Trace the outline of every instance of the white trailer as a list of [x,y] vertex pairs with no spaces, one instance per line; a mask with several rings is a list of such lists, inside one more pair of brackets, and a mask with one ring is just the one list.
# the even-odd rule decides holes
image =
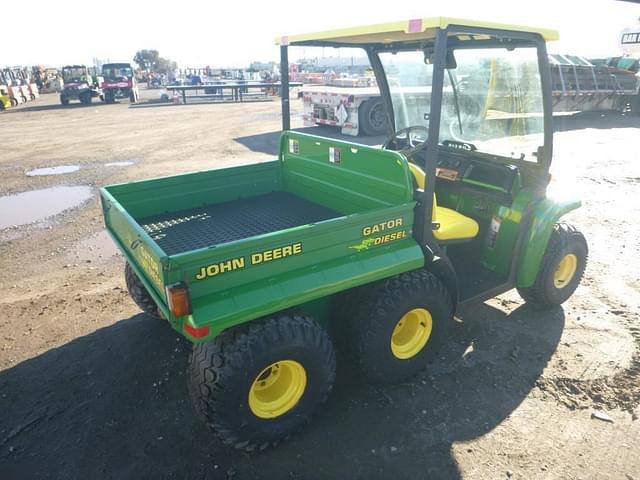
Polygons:
[[386,132],[387,119],[379,89],[375,87],[358,87],[304,86],[301,91],[303,102],[303,117],[305,126],[313,126],[318,124],[336,126],[341,128],[341,132],[346,135],[357,136],[361,130],[365,135],[380,135]]

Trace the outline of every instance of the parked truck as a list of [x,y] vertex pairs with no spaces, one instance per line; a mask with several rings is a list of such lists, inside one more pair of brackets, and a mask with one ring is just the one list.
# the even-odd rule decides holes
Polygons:
[[377,87],[347,87],[325,86],[303,86],[301,93],[303,104],[303,120],[305,126],[324,125],[341,127],[341,132],[345,135],[357,136],[361,130],[364,135],[383,135],[387,128],[387,120],[380,92]]
[[130,103],[137,103],[139,96],[137,81],[134,74],[132,66],[128,63],[107,63],[102,66],[102,76],[104,80],[102,87],[106,103],[115,103],[117,99],[127,98]]
[[[196,413],[225,444],[250,451],[278,443],[308,423],[332,390],[336,372],[334,344],[338,344],[367,380],[379,384],[399,383],[421,371],[447,341],[456,309],[517,288],[524,301],[538,308],[558,307],[574,293],[586,267],[588,248],[585,238],[576,228],[560,221],[563,215],[580,206],[579,200],[547,196],[553,147],[552,84],[545,42],[559,38],[553,30],[436,17],[280,38],[283,129],[278,157],[271,161],[107,186],[100,193],[106,227],[126,259],[125,280],[132,299],[148,314],[165,320],[193,344],[187,373],[188,389]],[[381,91],[389,135],[382,149],[290,131],[288,50],[292,46],[361,47],[369,54]],[[466,90],[463,95],[451,95],[444,79]],[[386,71],[397,71],[391,90]],[[484,97],[481,110],[474,102]]]
[[86,105],[91,104],[93,99],[97,97],[103,99],[103,94],[101,86],[102,82],[102,78],[91,74],[88,68],[84,65],[67,65],[62,68],[63,87],[60,93],[60,103],[67,106],[71,100],[77,100]]

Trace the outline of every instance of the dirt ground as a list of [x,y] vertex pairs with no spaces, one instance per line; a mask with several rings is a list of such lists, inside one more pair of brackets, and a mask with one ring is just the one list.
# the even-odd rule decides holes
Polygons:
[[[562,308],[543,313],[527,308],[514,291],[458,314],[461,321],[444,354],[414,381],[385,389],[367,386],[345,360],[339,358],[337,383],[327,405],[309,428],[279,447],[251,455],[223,448],[191,413],[184,375],[189,345],[163,323],[142,315],[125,293],[122,259],[105,233],[95,192],[105,184],[271,159],[277,151],[280,103],[130,106],[126,104],[59,107],[53,95],[0,115],[0,196],[58,186],[90,186],[92,197],[77,207],[33,224],[0,229],[0,479],[178,478],[209,479],[380,479],[640,479],[640,326],[638,322],[640,302],[640,163],[638,157],[640,119],[612,113],[581,114],[557,119],[553,189],[556,195],[573,194],[583,199],[583,208],[567,217],[586,234],[590,247],[590,262],[581,288]],[[73,164],[82,168],[63,175],[25,176],[31,169]],[[15,207],[36,213],[49,204],[46,198],[21,202]],[[294,100],[295,124],[299,125],[300,104]],[[334,135],[333,129],[317,128],[316,133]],[[613,422],[591,417],[601,411]],[[157,97],[158,91],[144,91],[146,97]]]

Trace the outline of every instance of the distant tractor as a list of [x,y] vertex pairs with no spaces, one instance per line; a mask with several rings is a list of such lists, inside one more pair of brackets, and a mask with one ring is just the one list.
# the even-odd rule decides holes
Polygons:
[[107,103],[115,103],[117,98],[128,98],[131,103],[136,103],[139,99],[139,93],[137,83],[130,63],[110,63],[102,65],[102,75],[104,78],[103,88],[105,101]]
[[103,94],[100,85],[101,81],[100,77],[95,77],[91,75],[88,69],[85,65],[69,65],[62,68],[62,74],[64,85],[60,95],[60,103],[67,106],[71,100],[78,100],[83,104],[87,105],[91,103],[94,97],[98,97],[103,99]]
[[0,72],[0,88],[4,93],[1,95],[8,96],[11,106],[16,106],[19,104],[27,102],[28,98],[24,96],[22,91],[15,80],[14,72],[11,69],[7,68]]
[[11,98],[8,94],[8,90],[6,86],[4,85],[0,85],[0,111],[6,110],[7,109],[13,106],[13,101],[12,103]]

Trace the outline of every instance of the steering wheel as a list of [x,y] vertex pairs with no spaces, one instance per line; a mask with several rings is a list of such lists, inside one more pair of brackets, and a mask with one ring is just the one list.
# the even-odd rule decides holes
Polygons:
[[[383,144],[383,149],[393,150],[398,151],[404,155],[408,160],[412,157],[426,146],[426,138],[428,134],[428,128],[421,125],[413,125],[395,132],[393,136]],[[423,131],[425,134],[424,141],[416,145],[415,138],[411,133],[417,130]]]

